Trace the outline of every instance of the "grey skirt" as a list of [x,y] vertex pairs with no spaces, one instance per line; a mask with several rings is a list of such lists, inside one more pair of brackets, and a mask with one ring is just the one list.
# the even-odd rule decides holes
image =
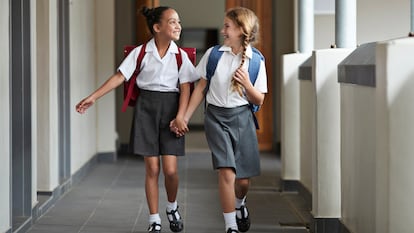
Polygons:
[[134,110],[134,116],[131,130],[130,149],[133,153],[143,156],[150,156],[169,155],[184,156],[184,151],[185,141],[184,137],[176,137],[175,133],[171,132],[169,127],[170,121],[175,118],[178,110],[179,93],[171,92],[161,92],[141,90]]
[[253,119],[252,113],[247,105],[234,108],[224,108],[211,105],[208,105],[206,110],[205,119],[205,132],[209,147],[212,153],[212,160],[214,169],[229,167],[234,169],[237,178],[247,178],[260,175],[260,160],[256,130]]

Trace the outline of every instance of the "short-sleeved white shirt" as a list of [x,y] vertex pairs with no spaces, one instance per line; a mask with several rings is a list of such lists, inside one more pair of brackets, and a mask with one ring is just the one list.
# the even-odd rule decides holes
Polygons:
[[[173,42],[171,42],[167,52],[163,58],[160,57],[153,38],[146,45],[145,53],[146,53],[141,63],[141,70],[136,80],[138,87],[141,89],[152,91],[169,92],[179,92],[179,84],[197,81],[200,77],[196,72],[194,66],[189,59],[187,53],[183,50],[181,51],[182,59],[182,64],[179,71],[177,65],[176,55],[178,52],[178,46]],[[135,71],[137,58],[143,45],[141,45],[131,51],[121,64],[118,69],[124,76],[128,81]]]
[[[219,49],[219,51],[224,51],[218,63],[214,74],[210,82],[209,90],[206,96],[207,103],[210,104],[221,107],[232,108],[248,104],[248,101],[246,96],[241,97],[238,93],[232,90],[231,81],[235,71],[237,70],[241,63],[242,53],[238,54],[234,54],[231,50],[231,48],[223,45]],[[261,61],[257,79],[254,85],[255,88],[262,93],[267,93],[267,75],[264,61]],[[201,59],[196,69],[200,77],[206,79],[207,67],[208,58],[213,48],[209,48]],[[247,59],[242,67],[247,71],[252,55],[252,49],[249,44],[246,51]]]

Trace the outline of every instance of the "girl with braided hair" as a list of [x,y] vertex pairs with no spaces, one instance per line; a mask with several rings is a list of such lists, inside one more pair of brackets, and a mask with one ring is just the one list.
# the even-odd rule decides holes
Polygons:
[[[213,166],[218,172],[219,194],[225,222],[225,232],[230,233],[245,232],[249,230],[250,220],[245,201],[250,184],[250,178],[260,174],[260,164],[258,144],[252,112],[249,108],[248,104],[262,105],[267,88],[267,78],[264,60],[260,60],[257,78],[254,84],[250,81],[248,69],[253,57],[254,50],[250,44],[257,41],[259,28],[258,19],[252,11],[246,8],[239,7],[229,10],[226,14],[221,32],[224,38],[224,44],[217,49],[222,54],[219,58],[214,74],[208,79],[210,57],[216,47],[208,49],[195,69],[201,77],[194,90],[184,117],[184,121],[188,122],[198,105],[206,98],[205,122],[204,122],[206,137],[212,154]],[[179,137],[188,131],[188,127],[180,131],[176,122],[172,120],[170,127]]]
[[176,136],[170,129],[169,124],[171,120],[175,118],[179,129],[183,129],[187,126],[183,120],[183,116],[187,107],[190,96],[190,84],[199,78],[193,65],[185,51],[181,51],[182,65],[178,68],[176,56],[180,54],[178,46],[173,42],[180,38],[181,24],[179,16],[173,8],[161,6],[151,9],[144,7],[141,12],[146,18],[148,27],[153,36],[148,42],[133,49],[119,67],[117,73],[112,76],[97,90],[77,104],[76,109],[79,113],[83,113],[99,98],[131,78],[137,67],[137,60],[142,49],[144,54],[136,81],[140,93],[134,111],[133,127],[131,131],[131,141],[133,153],[143,156],[145,163],[145,190],[149,212],[149,225],[148,232],[155,233],[161,233],[161,220],[158,209],[159,189],[158,181],[161,169],[164,174],[164,182],[168,200],[166,210],[167,217],[169,221],[171,231],[178,232],[183,231],[183,220],[178,210],[177,197],[178,187],[177,156],[184,156],[184,138]]

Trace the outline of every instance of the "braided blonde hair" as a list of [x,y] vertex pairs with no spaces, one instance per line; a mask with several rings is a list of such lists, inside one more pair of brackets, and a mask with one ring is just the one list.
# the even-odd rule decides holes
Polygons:
[[[241,65],[240,63],[239,69],[244,65],[246,58],[246,51],[249,44],[253,44],[258,42],[259,26],[258,18],[253,11],[247,8],[241,7],[231,8],[226,14],[226,17],[233,21],[236,25],[240,27],[242,34],[241,36],[243,49]],[[238,82],[233,79],[232,82],[232,90],[238,92],[242,97],[243,95],[242,86]]]

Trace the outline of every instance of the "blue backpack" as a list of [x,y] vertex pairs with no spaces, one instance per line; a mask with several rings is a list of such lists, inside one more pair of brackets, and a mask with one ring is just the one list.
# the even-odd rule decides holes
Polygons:
[[[215,46],[214,46],[209,56],[206,69],[207,86],[206,87],[205,92],[206,94],[209,89],[210,81],[214,74],[219,60],[221,57],[223,53],[224,52],[219,50],[220,46],[222,45],[217,45]],[[264,61],[264,57],[256,48],[252,47],[252,58],[249,63],[248,71],[251,83],[254,85],[258,75],[260,68],[260,61]],[[259,125],[256,117],[254,113],[258,111],[260,108],[260,106],[250,103],[249,102],[249,107],[253,114],[254,124],[255,122],[256,129],[259,129]]]

